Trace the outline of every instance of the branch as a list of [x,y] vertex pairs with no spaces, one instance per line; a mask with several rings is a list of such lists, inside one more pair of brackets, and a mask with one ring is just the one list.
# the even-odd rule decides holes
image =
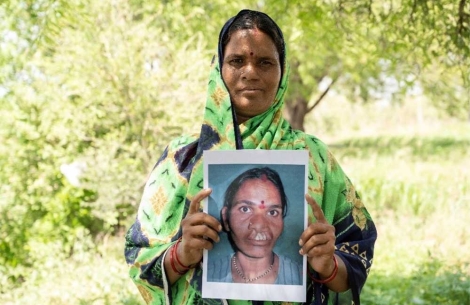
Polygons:
[[464,11],[466,0],[460,0],[459,5],[459,10],[458,15],[459,17],[457,22],[458,34],[460,34],[461,35],[465,28],[464,23],[466,23],[466,22],[470,15]]
[[409,18],[409,22],[412,23],[415,21],[414,18],[414,14],[416,13],[417,5],[417,0],[414,0],[413,3],[411,12]]
[[306,113],[308,113],[312,111],[320,102],[326,95],[329,91],[332,86],[336,81],[339,78],[336,78],[332,80],[332,81],[325,90],[318,98],[312,106],[307,108]]

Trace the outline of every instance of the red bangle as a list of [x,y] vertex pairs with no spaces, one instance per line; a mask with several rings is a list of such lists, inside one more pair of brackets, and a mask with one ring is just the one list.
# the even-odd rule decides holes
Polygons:
[[182,272],[177,269],[175,265],[174,258],[176,256],[175,249],[176,248],[175,245],[173,245],[170,250],[170,263],[172,270],[176,273],[180,275],[184,275],[188,269]]
[[179,238],[175,244],[174,247],[175,257],[178,264],[185,269],[186,272],[188,270],[192,268],[189,266],[185,266],[187,265],[182,264],[178,257],[177,253],[177,249],[180,242],[181,242],[181,238]]
[[336,258],[334,254],[333,256],[334,264],[335,264],[334,269],[331,275],[327,278],[322,280],[318,279],[316,279],[309,271],[308,273],[311,279],[315,282],[321,284],[325,284],[331,282],[336,276],[338,272],[338,263]]

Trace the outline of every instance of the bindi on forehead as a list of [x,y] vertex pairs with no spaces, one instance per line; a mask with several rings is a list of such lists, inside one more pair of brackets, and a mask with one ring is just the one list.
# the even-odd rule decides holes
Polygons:
[[250,52],[250,56],[253,56],[255,54],[252,52]]
[[264,200],[262,200],[260,206],[259,207],[260,209],[264,209],[265,207]]

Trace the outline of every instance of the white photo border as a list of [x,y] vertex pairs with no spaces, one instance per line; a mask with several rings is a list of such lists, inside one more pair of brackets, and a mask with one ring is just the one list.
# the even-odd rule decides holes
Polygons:
[[[303,272],[301,285],[286,285],[256,284],[209,282],[207,279],[207,272],[203,272],[208,269],[208,250],[204,250],[203,255],[202,294],[202,298],[230,299],[249,300],[279,301],[292,302],[306,302],[306,270],[307,264],[305,255],[302,260],[302,268]],[[216,164],[240,164],[247,165],[251,164],[276,165],[303,165],[305,170],[304,187],[303,187],[305,195],[308,189],[308,150],[228,150],[226,151],[204,151],[203,157],[204,167],[204,188],[209,188],[209,165]],[[307,227],[308,217],[307,203],[304,198],[304,229]],[[203,211],[208,213],[208,199],[206,198],[203,203]]]

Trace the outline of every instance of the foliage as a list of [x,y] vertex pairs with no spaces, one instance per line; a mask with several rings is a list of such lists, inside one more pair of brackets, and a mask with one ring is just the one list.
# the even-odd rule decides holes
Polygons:
[[[403,137],[391,133],[380,137],[355,137],[355,132],[339,130],[347,140],[338,140],[331,145],[332,152],[350,176],[360,192],[377,225],[379,235],[372,271],[361,295],[362,304],[392,304],[429,305],[438,303],[451,305],[468,303],[470,293],[469,288],[470,262],[467,256],[462,255],[462,249],[469,248],[470,234],[468,226],[470,191],[469,186],[470,176],[464,165],[470,162],[468,147],[469,126],[461,124],[461,128],[454,128],[444,135],[440,132],[422,137],[418,135]],[[58,254],[39,258],[35,267],[27,269],[29,276],[25,278],[28,284],[13,288],[9,282],[0,282],[3,291],[0,295],[0,303],[11,304],[27,304],[33,301],[37,304],[144,304],[137,290],[129,279],[122,256],[123,236],[106,235],[94,250],[86,247],[77,248],[72,256],[60,255],[60,245],[35,243],[36,256],[48,251]],[[423,207],[414,212],[408,202],[413,196],[403,196],[394,191],[404,187],[404,181],[410,182],[410,187],[421,201]],[[372,117],[373,110],[363,117]],[[126,226],[133,220],[125,221]],[[18,272],[23,273],[20,266]]]
[[[439,1],[287,1],[275,0],[231,2],[221,1],[167,1],[115,0],[111,1],[11,0],[0,2],[0,140],[0,294],[14,288],[14,293],[24,294],[24,281],[46,290],[53,290],[48,282],[48,269],[63,270],[61,264],[71,264],[78,269],[77,257],[99,253],[99,244],[111,235],[121,233],[135,213],[146,176],[168,141],[179,134],[197,132],[203,105],[208,67],[214,53],[219,29],[223,22],[243,6],[266,11],[281,25],[288,40],[293,81],[289,93],[289,102],[299,98],[311,103],[334,81],[332,93],[367,100],[378,98],[387,87],[393,93],[419,88],[444,110],[454,116],[463,118],[468,111],[468,1]],[[373,202],[373,209],[405,211],[413,216],[433,217],[450,199],[455,209],[468,202],[469,178],[451,160],[467,161],[469,138],[433,134],[429,137],[400,136],[359,138],[340,141],[332,148],[348,167],[351,161],[363,167],[354,171],[366,202]],[[334,113],[347,115],[341,119],[325,115],[323,128],[338,128],[341,123],[353,129],[367,124],[376,113],[357,120],[356,113],[345,107]],[[93,299],[83,298],[81,303],[92,302],[132,304],[136,300],[93,295]],[[59,303],[64,300],[54,295],[43,303]],[[453,168],[451,172],[440,171],[444,165]],[[381,174],[365,175],[378,169]]]
[[351,101],[359,100],[366,101],[385,100],[390,103],[400,102],[406,96],[418,93],[428,95],[439,106],[458,118],[469,118],[470,102],[468,95],[470,88],[469,60],[470,2],[465,0],[457,1],[403,1],[290,1],[283,6],[279,4],[279,17],[291,41],[292,50],[293,74],[287,108],[287,114],[294,126],[303,128],[303,117],[317,106],[331,88],[340,94],[348,96]]
[[[126,1],[114,2],[96,2],[88,4],[87,10],[77,10],[75,18],[61,21],[60,32],[48,33],[50,39],[31,49],[26,57],[23,50],[14,50],[15,42],[7,43],[3,51],[11,52],[12,64],[17,70],[10,74],[3,74],[5,92],[2,97],[0,135],[2,139],[0,159],[4,169],[0,175],[1,198],[0,205],[0,236],[1,264],[3,269],[23,264],[35,264],[29,258],[33,241],[53,242],[60,239],[68,253],[72,252],[76,240],[76,230],[84,229],[93,236],[102,235],[117,229],[129,213],[133,214],[147,173],[168,139],[185,131],[194,131],[198,121],[191,116],[199,111],[203,93],[193,83],[203,76],[198,70],[204,70],[209,57],[204,58],[204,45],[197,36],[181,45],[166,44],[171,35],[152,25],[154,18],[146,17],[136,23]],[[182,94],[180,87],[188,88]],[[183,107],[187,112],[177,111]]]

